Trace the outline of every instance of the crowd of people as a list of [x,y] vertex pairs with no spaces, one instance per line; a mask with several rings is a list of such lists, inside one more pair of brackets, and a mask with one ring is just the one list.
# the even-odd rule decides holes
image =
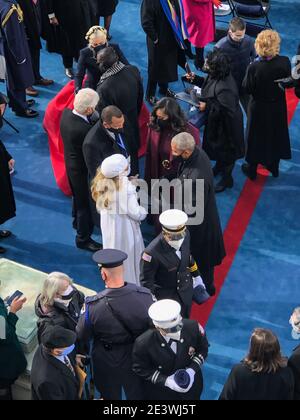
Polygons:
[[[94,297],[86,299],[75,287],[69,277],[61,273],[50,274],[36,303],[39,345],[32,366],[32,397],[36,400],[74,400],[82,398],[83,369],[91,360],[95,385],[104,400],[122,399],[122,388],[129,400],[158,399],[187,400],[200,399],[203,388],[202,366],[209,353],[209,344],[203,327],[190,319],[192,304],[202,304],[216,294],[214,270],[224,260],[226,253],[215,194],[234,187],[233,171],[237,160],[246,158],[241,170],[250,180],[255,181],[259,163],[278,178],[280,159],[291,159],[291,153],[285,87],[295,87],[299,95],[299,80],[293,76],[289,58],[280,55],[280,36],[275,30],[263,30],[255,40],[246,35],[246,23],[236,16],[230,23],[228,33],[205,58],[204,47],[214,40],[215,29],[214,8],[221,4],[218,0],[199,2],[193,6],[186,0],[142,0],[141,25],[147,36],[148,56],[148,83],[144,99],[152,106],[146,147],[145,180],[150,198],[153,193],[153,180],[179,181],[182,186],[189,179],[193,186],[189,204],[194,209],[198,207],[197,181],[204,180],[203,221],[191,224],[194,214],[177,208],[171,193],[169,200],[170,210],[155,213],[140,202],[136,183],[141,172],[139,157],[141,142],[139,119],[144,103],[143,82],[138,68],[130,64],[119,45],[111,42],[110,23],[118,1],[76,0],[34,0],[30,1],[0,0],[2,58],[6,67],[7,97],[1,95],[0,108],[2,118],[8,104],[19,117],[32,118],[39,114],[32,109],[35,101],[26,99],[26,95],[39,96],[34,86],[48,86],[54,83],[40,75],[40,35],[46,39],[48,51],[61,54],[67,77],[75,80],[73,89],[74,105],[72,109],[65,109],[60,119],[60,133],[64,147],[65,166],[73,197],[72,215],[77,247],[92,252],[106,289]],[[270,330],[256,329],[252,335],[249,354],[231,373],[220,398],[227,400],[252,399],[299,399],[299,347],[289,361],[282,356],[278,339]],[[9,312],[0,299],[0,313],[7,325],[5,338],[0,337],[0,351],[15,355],[19,363],[11,366],[6,358],[0,358],[0,399],[11,398],[11,386],[27,365],[16,335],[16,313],[25,305],[25,297],[12,301]],[[179,105],[168,84],[178,80],[178,65],[187,71],[185,78],[191,85],[202,90],[198,100],[198,120],[206,123],[202,143],[199,127]],[[15,216],[16,210],[10,175],[14,168],[14,161],[0,141],[0,225]],[[146,248],[140,225],[145,220],[154,226],[156,236]],[[186,58],[193,57],[191,45],[196,47],[195,64],[202,76],[189,71]],[[294,335],[300,335],[299,309],[291,317]],[[91,238],[96,224],[101,228],[102,244]],[[0,239],[6,239],[11,233],[2,229]],[[105,27],[98,26],[101,15],[105,17]],[[157,85],[162,96],[160,100],[156,97]],[[248,126],[244,131],[245,114]],[[74,72],[74,60],[79,63]],[[0,246],[1,255],[7,251]]]

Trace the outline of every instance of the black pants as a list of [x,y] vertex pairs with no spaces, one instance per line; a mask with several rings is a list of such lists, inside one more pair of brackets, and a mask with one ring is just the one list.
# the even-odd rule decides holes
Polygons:
[[35,79],[35,83],[36,82],[42,79],[42,77],[40,73],[40,49],[35,49],[37,48],[30,47],[31,58],[32,62],[33,71]]
[[79,51],[75,56],[63,55],[62,54],[63,64],[66,69],[68,69],[73,68],[73,64],[74,60],[77,62],[79,58]]
[[0,401],[10,401],[13,399],[12,396],[12,392],[11,385],[12,387],[12,382],[5,380],[1,380],[0,378]]
[[196,57],[195,64],[197,68],[198,69],[202,69],[202,68],[204,65],[205,60],[204,59],[204,48],[196,48]]
[[219,160],[216,163],[216,167],[218,170],[218,171],[222,173],[223,178],[228,178],[232,176],[232,172],[233,172],[235,164],[235,161],[227,162]]
[[26,93],[25,89],[19,90],[14,90],[8,89],[7,91],[7,95],[9,99],[9,105],[12,109],[13,111],[18,113],[22,113],[28,109],[28,105],[26,101]]
[[85,243],[90,240],[93,230],[94,225],[93,224],[92,215],[90,205],[89,189],[88,188],[87,174],[81,175],[73,175],[69,174],[69,180],[73,195],[73,215],[74,219],[73,226],[77,232],[76,243],[81,244]]

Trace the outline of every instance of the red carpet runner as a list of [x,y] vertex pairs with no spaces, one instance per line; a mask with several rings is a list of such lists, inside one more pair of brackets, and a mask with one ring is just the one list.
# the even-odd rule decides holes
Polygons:
[[[201,306],[194,305],[193,309],[192,318],[197,320],[205,327],[212,311],[231,268],[242,241],[255,210],[268,178],[269,174],[267,170],[260,168],[259,173],[258,180],[254,182],[247,180],[224,233],[224,237],[227,255],[221,266],[217,267],[215,279],[216,280],[217,292],[216,296],[210,300],[205,304]],[[294,90],[287,90],[287,96],[289,123],[291,123],[300,99],[295,96]]]

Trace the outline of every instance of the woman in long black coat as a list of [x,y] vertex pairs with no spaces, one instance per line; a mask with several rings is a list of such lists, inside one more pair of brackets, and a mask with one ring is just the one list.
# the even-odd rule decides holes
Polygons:
[[280,48],[280,38],[278,32],[267,30],[260,33],[256,41],[255,46],[260,59],[249,66],[243,85],[246,91],[251,97],[248,112],[247,140],[248,148],[246,156],[247,163],[242,166],[243,171],[250,179],[255,180],[257,175],[257,168],[258,164],[264,165],[275,177],[279,177],[279,165],[281,159],[291,159],[291,152],[290,139],[288,125],[288,119],[287,106],[285,92],[275,80],[291,77],[291,65],[289,57],[279,56]]
[[207,121],[204,134],[203,148],[206,152],[211,160],[215,160],[216,164],[213,171],[215,176],[221,174],[222,178],[215,188],[216,193],[222,192],[227,188],[233,188],[233,180],[232,173],[236,160],[244,157],[245,153],[243,116],[239,101],[239,93],[237,85],[231,73],[229,59],[220,50],[216,50],[208,54],[205,66],[209,75],[202,88],[200,107],[201,111],[206,111],[207,115]]
[[119,2],[118,0],[92,0],[97,3],[97,10],[96,8],[97,13],[96,18],[97,16],[97,23],[95,24],[99,24],[99,19],[104,16],[104,26],[107,31],[108,35],[108,40],[112,39],[111,38],[110,33],[110,28],[112,20],[112,17],[116,10],[117,6]]
[[[168,83],[178,81],[178,64],[184,68],[186,61],[184,51],[180,48],[175,35],[161,5],[160,0],[143,0],[141,11],[141,20],[143,29],[147,36],[148,58],[148,83],[146,95],[148,101],[154,105],[155,103],[155,96],[157,84],[159,84],[161,94],[165,96],[170,93],[168,90]],[[176,0],[177,14],[180,14],[179,6]]]
[[[11,180],[10,174],[10,170],[13,169],[14,163],[11,155],[7,151],[4,145],[0,139],[0,226],[8,220],[16,216],[16,208],[13,190]],[[0,127],[2,127],[2,118],[4,107],[5,102],[2,95],[0,93]],[[6,231],[0,231],[0,238],[5,238],[10,236],[10,232]],[[3,254],[6,250],[0,246],[0,254]]]

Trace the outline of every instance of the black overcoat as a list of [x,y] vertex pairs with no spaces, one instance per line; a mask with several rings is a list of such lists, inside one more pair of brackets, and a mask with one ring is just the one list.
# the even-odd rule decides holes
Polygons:
[[246,159],[248,163],[253,164],[259,163],[267,166],[281,159],[291,159],[291,152],[290,139],[288,125],[287,105],[285,92],[275,81],[281,79],[290,77],[291,73],[291,65],[290,60],[286,57],[278,56],[269,61],[265,60],[255,62],[249,66],[243,85],[247,93],[251,95],[248,111],[248,122],[246,139],[247,141],[247,150]]
[[25,28],[27,36],[28,43],[30,47],[38,50],[42,48],[40,37],[42,30],[42,19],[40,5],[40,0],[35,6],[33,1],[23,0],[18,0],[18,2],[21,7],[24,14],[24,20]]
[[293,352],[293,353],[290,358],[288,364],[291,369],[293,372],[295,380],[295,385],[294,400],[296,400],[300,401],[300,346],[298,346]]
[[[171,26],[161,6],[160,0],[143,0],[141,10],[141,21],[143,29],[147,36],[148,58],[148,71],[150,79],[162,83],[166,83],[178,81],[178,64],[184,67],[185,59],[183,51],[179,46]],[[157,39],[158,41],[157,45],[153,44]],[[178,16],[180,12],[177,7]]]
[[0,225],[12,218],[16,216],[16,207],[12,185],[11,181],[11,177],[9,171],[8,163],[12,158],[10,154],[7,151],[4,145],[0,139]]
[[207,123],[205,128],[203,144],[203,149],[208,155],[211,160],[226,162],[230,163],[245,156],[244,130],[243,115],[239,101],[239,92],[235,81],[231,74],[223,80],[217,80],[210,77],[207,78],[202,88],[202,100],[207,103]]
[[[185,161],[181,158],[177,178],[183,182],[186,180],[192,180],[194,188],[197,180],[204,180],[204,219],[202,224],[190,225],[189,229],[191,236],[191,252],[199,268],[200,273],[203,271],[221,264],[223,259],[226,255],[225,250],[222,230],[214,192],[214,179],[210,161],[205,152],[197,146],[191,157]],[[198,206],[196,194],[196,189],[193,188],[193,195],[192,199],[194,207]]]

